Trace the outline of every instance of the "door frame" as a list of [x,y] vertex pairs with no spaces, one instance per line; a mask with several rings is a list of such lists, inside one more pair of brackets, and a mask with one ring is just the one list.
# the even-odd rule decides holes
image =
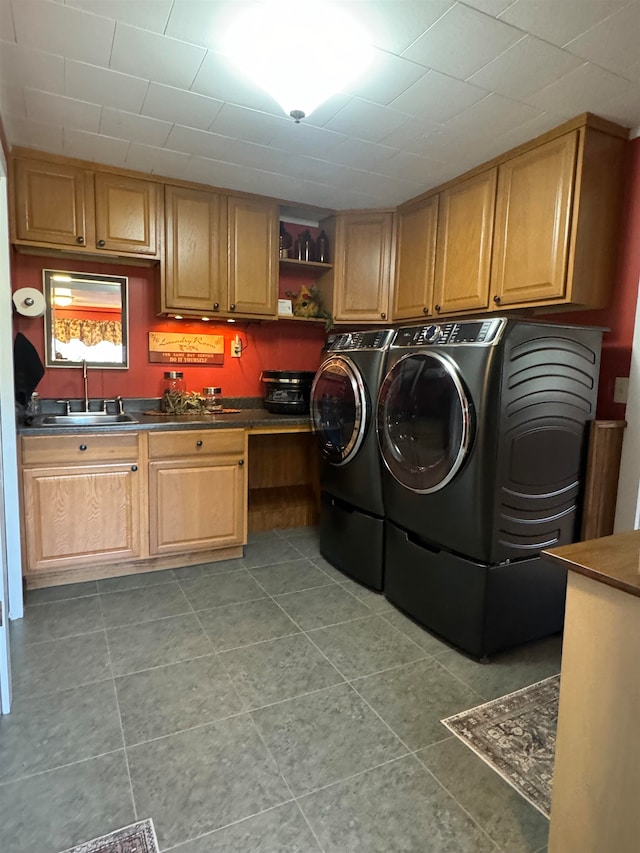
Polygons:
[[[640,297],[636,305],[636,311],[627,402],[625,417],[627,424],[623,439],[614,528],[614,533],[639,529],[640,525]],[[637,287],[640,293],[640,279]]]

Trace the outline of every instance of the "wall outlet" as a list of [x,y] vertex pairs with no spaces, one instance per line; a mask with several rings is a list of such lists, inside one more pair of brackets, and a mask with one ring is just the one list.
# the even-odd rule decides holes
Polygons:
[[230,343],[230,353],[232,357],[241,357],[242,353],[242,341],[237,333],[234,338]]
[[615,379],[614,392],[614,403],[626,405],[628,396],[629,377],[618,377]]

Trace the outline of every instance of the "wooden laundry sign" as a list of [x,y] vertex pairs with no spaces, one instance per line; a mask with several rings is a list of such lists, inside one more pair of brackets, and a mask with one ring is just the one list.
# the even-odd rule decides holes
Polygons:
[[183,363],[222,364],[224,360],[224,335],[212,335],[154,332],[149,332],[149,362],[154,363],[170,363],[174,364]]

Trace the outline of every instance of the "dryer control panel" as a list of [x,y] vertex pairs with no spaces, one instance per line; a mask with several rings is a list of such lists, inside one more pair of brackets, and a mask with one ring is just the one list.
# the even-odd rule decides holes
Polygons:
[[394,333],[393,329],[383,329],[379,330],[363,331],[333,334],[328,337],[325,351],[329,352],[361,350],[382,350],[387,347]]
[[503,318],[492,318],[484,320],[474,320],[425,325],[398,329],[392,344],[393,347],[407,347],[461,344],[492,345],[498,341],[502,330],[506,322]]

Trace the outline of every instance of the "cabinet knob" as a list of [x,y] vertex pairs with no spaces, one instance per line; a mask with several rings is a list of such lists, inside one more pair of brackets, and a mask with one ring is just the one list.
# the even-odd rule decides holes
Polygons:
[[218,302],[215,302],[213,305],[213,310],[217,311],[219,308],[220,307]]
[[196,443],[196,447],[202,447],[203,445],[203,441],[201,440],[197,440]]
[[423,307],[423,312],[426,316],[427,315],[429,314],[429,310],[427,306]]
[[105,240],[101,239],[97,241],[97,246],[101,248],[105,246],[106,244]]
[[434,307],[434,309],[436,312],[440,312],[441,308],[442,307],[438,304],[437,303]]
[[76,241],[78,244],[83,245],[85,242],[85,238],[82,236],[77,236]]
[[235,303],[231,303],[229,307],[231,311],[235,311],[236,307]]
[[386,319],[386,315],[387,316],[385,312],[381,312],[381,315],[380,315],[382,319]]
[[239,467],[244,465],[244,459],[240,459],[238,462]]
[[79,450],[82,451],[86,451],[87,449],[87,445],[85,444],[80,444],[79,446]]
[[136,465],[132,465],[131,467],[131,471],[133,472],[137,472],[138,468],[138,466]]
[[493,302],[497,304],[498,304],[501,302],[501,298],[499,295],[495,295],[493,298]]

